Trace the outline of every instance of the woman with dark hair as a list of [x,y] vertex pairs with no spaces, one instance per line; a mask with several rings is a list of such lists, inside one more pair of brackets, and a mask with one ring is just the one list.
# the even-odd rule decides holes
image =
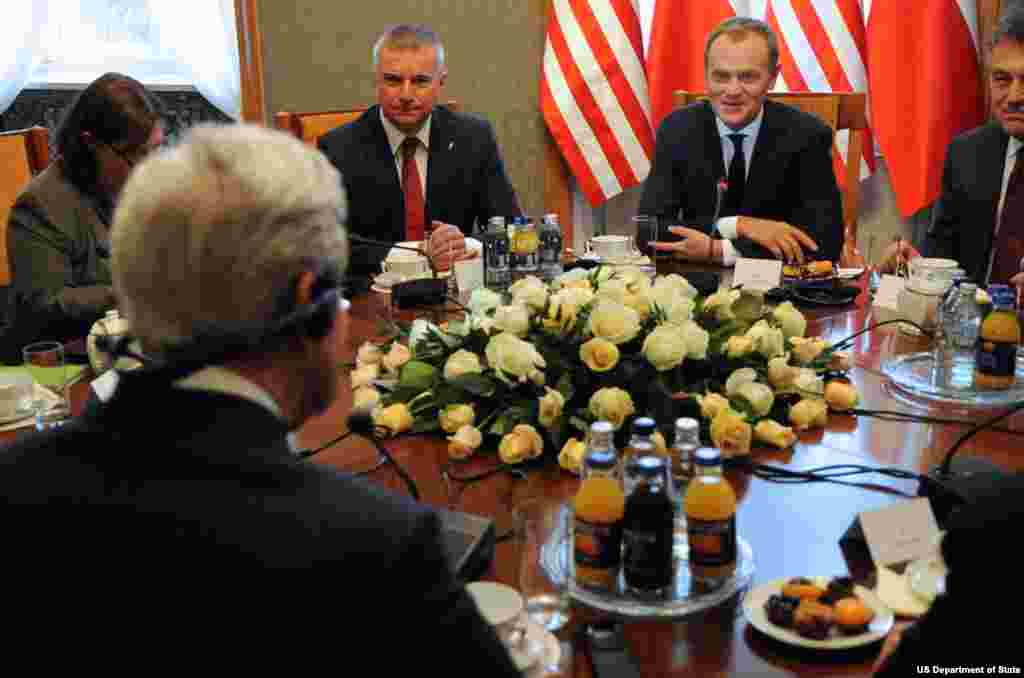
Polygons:
[[134,166],[164,140],[158,103],[142,84],[130,77],[109,72],[91,83],[76,99],[67,112],[56,135],[57,158],[20,193],[10,214],[7,236],[12,281],[2,306],[0,353],[6,362],[20,362],[20,349],[27,344],[40,339],[63,341],[86,335],[93,323],[115,304],[109,264],[109,226],[121,189]]

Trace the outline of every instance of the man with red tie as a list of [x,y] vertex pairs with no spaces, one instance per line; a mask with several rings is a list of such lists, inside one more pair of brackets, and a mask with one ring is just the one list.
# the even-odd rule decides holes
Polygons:
[[[1024,159],[1020,150],[1024,144],[1024,7],[1011,8],[1001,17],[990,43],[988,78],[993,120],[954,139],[948,149],[943,173],[942,190],[923,249],[926,256],[957,259],[971,279],[983,285],[990,283],[1024,285],[1021,262],[1024,257]],[[884,255],[883,270],[893,270],[898,248],[906,259],[919,254],[908,243],[891,245]]]
[[[377,40],[373,50],[378,104],[354,121],[322,136],[318,146],[340,171],[350,204],[349,230],[359,235],[389,242],[422,241],[437,270],[447,270],[454,261],[475,255],[467,251],[464,236],[485,226],[491,216],[513,217],[521,214],[514,190],[508,180],[491,124],[478,116],[456,113],[438,104],[447,74],[443,46],[435,31],[423,26],[401,25],[389,29]],[[355,246],[352,261],[356,274],[377,273],[385,249]]]

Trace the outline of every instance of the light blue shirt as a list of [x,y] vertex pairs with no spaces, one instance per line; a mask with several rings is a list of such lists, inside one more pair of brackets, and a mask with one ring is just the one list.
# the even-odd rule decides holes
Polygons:
[[[734,130],[728,126],[716,115],[715,120],[721,144],[724,166],[727,172],[735,153],[735,145],[728,135],[737,133],[745,135],[742,142],[746,174],[745,179],[749,177],[754,149],[763,120],[764,111],[763,107],[755,118],[745,127],[739,130]],[[720,218],[716,221],[715,230],[726,240],[723,244],[723,264],[728,266],[735,264],[736,254],[730,241],[737,237],[737,226],[738,218],[734,216]]]

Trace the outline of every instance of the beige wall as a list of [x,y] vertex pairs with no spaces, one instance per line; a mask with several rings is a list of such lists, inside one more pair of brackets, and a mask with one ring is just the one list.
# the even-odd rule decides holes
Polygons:
[[456,100],[462,110],[482,115],[494,125],[510,177],[525,211],[539,215],[543,209],[543,164],[546,133],[538,108],[538,91],[544,27],[544,0],[317,0],[258,0],[263,44],[267,109],[270,116],[279,111],[310,111],[352,107],[375,102],[371,49],[376,38],[386,25],[403,22],[427,23],[440,33],[447,52],[449,74],[443,98]]

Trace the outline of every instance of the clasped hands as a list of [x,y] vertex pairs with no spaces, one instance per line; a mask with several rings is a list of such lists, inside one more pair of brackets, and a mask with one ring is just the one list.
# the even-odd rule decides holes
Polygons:
[[464,234],[454,225],[434,221],[434,228],[426,248],[436,271],[448,271],[456,261],[474,258],[478,254],[476,250],[467,250]]
[[[784,222],[746,217],[740,217],[737,222],[737,235],[756,243],[770,251],[776,258],[791,262],[803,263],[805,259],[805,251],[815,252],[818,248],[814,240],[801,230]],[[722,259],[721,243],[707,234],[692,228],[677,226],[671,226],[668,231],[685,239],[678,242],[652,242],[652,246],[655,250],[672,252],[677,258],[706,261]]]

